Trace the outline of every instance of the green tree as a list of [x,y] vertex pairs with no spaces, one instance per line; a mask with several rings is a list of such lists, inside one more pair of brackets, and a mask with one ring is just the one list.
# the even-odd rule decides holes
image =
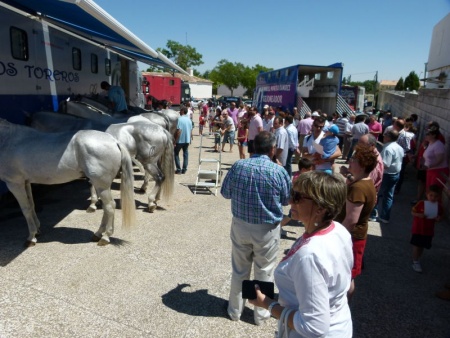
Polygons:
[[264,66],[257,64],[255,66],[251,67],[246,66],[243,71],[242,74],[241,78],[240,83],[246,90],[245,95],[249,97],[252,97],[255,89],[256,87],[256,81],[257,77],[260,72],[266,72],[272,70],[272,68],[268,68]]
[[195,48],[189,45],[183,45],[177,42],[172,40],[168,40],[167,44],[165,49],[157,48],[157,50],[166,56],[179,66],[185,70],[194,66],[198,66],[204,63],[202,60],[202,54],[198,53]]
[[413,71],[411,71],[404,81],[404,89],[409,91],[418,90],[420,87],[420,81],[418,75]]
[[395,87],[395,90],[399,91],[403,91],[404,89],[404,82],[403,77],[400,77],[400,78],[397,83]]
[[218,63],[214,69],[210,72],[209,76],[210,80],[214,82],[218,85],[222,84],[229,88],[231,92],[231,95],[233,95],[233,91],[238,87],[241,82],[243,71],[244,73],[244,65],[240,63],[232,63],[225,59],[221,59]]

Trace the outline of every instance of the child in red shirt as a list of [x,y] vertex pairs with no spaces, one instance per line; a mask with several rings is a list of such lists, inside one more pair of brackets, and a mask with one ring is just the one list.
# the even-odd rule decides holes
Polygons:
[[412,209],[413,220],[411,241],[410,242],[413,246],[413,251],[412,253],[413,259],[412,269],[420,274],[422,270],[419,260],[425,248],[430,250],[434,233],[434,226],[436,221],[440,221],[443,214],[443,210],[440,200],[441,191],[439,186],[435,185],[430,185],[426,194],[427,200],[420,200]]

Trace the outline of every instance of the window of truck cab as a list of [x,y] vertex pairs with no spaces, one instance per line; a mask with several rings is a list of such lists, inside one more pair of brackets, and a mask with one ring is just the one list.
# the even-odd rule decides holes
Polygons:
[[79,48],[73,47],[72,50],[72,66],[74,70],[81,70],[82,64],[81,55],[81,51]]
[[29,53],[28,40],[27,33],[23,30],[16,27],[10,27],[10,36],[11,50],[11,54],[14,59],[25,61],[29,60]]
[[98,56],[96,54],[92,53],[91,54],[91,71],[92,73],[97,74],[98,72]]

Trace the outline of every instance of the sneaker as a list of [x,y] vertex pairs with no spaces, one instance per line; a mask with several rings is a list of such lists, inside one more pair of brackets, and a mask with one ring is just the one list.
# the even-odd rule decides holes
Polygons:
[[420,263],[418,262],[413,262],[412,267],[415,272],[422,273],[422,269]]
[[177,170],[176,169],[175,174],[181,174],[181,170]]
[[382,223],[387,224],[389,223],[389,220],[384,219],[380,218],[378,218],[378,221]]
[[182,169],[181,172],[181,174],[185,174],[187,170],[188,169]]

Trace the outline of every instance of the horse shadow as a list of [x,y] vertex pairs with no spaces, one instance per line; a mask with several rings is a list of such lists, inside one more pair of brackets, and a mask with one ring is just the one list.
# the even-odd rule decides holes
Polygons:
[[[208,317],[218,317],[229,318],[227,312],[228,301],[222,298],[209,294],[207,289],[203,289],[190,292],[182,290],[192,285],[183,283],[168,292],[161,297],[164,305],[173,310],[182,313],[193,316]],[[252,324],[254,323],[253,312],[250,308],[245,307],[240,320]]]
[[[38,243],[60,242],[66,244],[77,244],[90,242],[94,231],[85,229],[62,227],[54,227],[75,210],[86,210],[88,206],[89,186],[85,180],[77,180],[68,183],[57,185],[32,185],[33,197],[35,205],[35,210],[41,225],[41,234],[38,238]],[[17,200],[11,194],[11,198],[2,201],[0,211],[0,266],[6,266],[27,249],[24,244],[28,235],[28,229],[27,224]],[[126,242],[115,238],[111,238],[111,244],[114,246],[123,246],[128,244]]]

